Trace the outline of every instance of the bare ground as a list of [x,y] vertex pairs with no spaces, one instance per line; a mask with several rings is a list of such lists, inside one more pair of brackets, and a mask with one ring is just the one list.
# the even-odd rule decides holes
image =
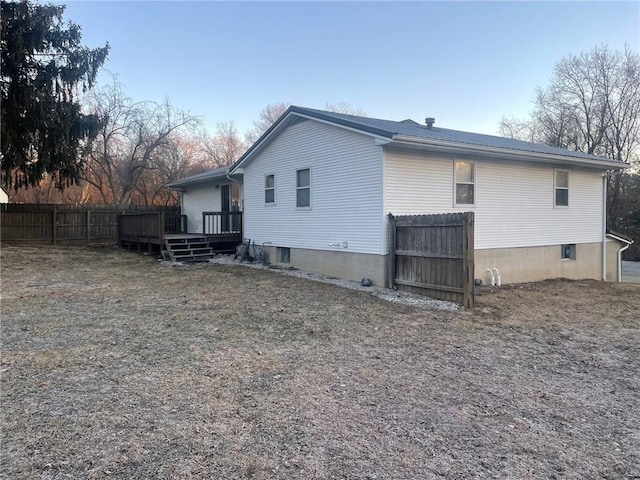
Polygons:
[[239,266],[207,264],[176,266],[115,248],[2,247],[2,278],[1,437],[0,477],[9,479],[108,478],[132,479],[199,478],[292,478],[296,479],[437,478],[640,478],[640,286],[558,281],[482,290],[474,311],[442,311],[395,304],[365,292]]

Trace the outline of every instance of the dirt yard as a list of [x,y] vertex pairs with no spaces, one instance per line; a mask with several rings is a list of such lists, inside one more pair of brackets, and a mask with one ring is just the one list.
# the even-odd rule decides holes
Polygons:
[[398,305],[364,292],[242,266],[205,264],[176,266],[120,249],[5,247],[1,249],[2,284],[1,431],[0,477],[8,479],[191,479],[333,479],[528,478],[623,479],[640,477],[640,286],[554,281],[482,291],[474,311],[444,311]]

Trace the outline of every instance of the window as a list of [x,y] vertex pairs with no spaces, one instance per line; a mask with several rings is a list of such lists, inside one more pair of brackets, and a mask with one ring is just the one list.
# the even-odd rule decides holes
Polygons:
[[565,245],[561,245],[561,257],[562,259],[566,259],[575,260],[576,258],[576,244],[563,244]]
[[455,161],[455,205],[474,205],[475,172],[475,163],[467,161]]
[[568,206],[569,194],[569,172],[561,170],[555,170],[555,206]]
[[281,263],[290,263],[290,248],[286,247],[277,247],[277,254],[278,262]]
[[275,203],[275,177],[273,174],[265,176],[265,204]]
[[310,169],[302,169],[296,171],[296,207],[310,207],[311,205],[310,171]]

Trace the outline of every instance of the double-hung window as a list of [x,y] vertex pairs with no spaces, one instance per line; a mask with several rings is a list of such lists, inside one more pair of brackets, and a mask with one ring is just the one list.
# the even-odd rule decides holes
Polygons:
[[554,177],[555,196],[554,205],[557,206],[568,206],[569,202],[569,172],[565,170],[555,170]]
[[265,204],[271,204],[275,203],[275,175],[271,174],[265,176],[265,196],[264,198]]
[[310,173],[310,169],[310,168],[297,170],[296,175],[296,206],[299,208],[307,208],[311,206],[311,194]]
[[475,202],[475,162],[467,161],[463,161],[455,160],[455,205],[473,205]]

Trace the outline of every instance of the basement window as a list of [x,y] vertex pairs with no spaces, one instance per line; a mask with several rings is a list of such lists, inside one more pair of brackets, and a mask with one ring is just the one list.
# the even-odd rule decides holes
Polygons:
[[277,247],[277,254],[278,262],[281,263],[289,264],[290,262],[290,248],[286,247]]
[[576,244],[565,244],[561,245],[561,258],[563,259],[576,260]]

